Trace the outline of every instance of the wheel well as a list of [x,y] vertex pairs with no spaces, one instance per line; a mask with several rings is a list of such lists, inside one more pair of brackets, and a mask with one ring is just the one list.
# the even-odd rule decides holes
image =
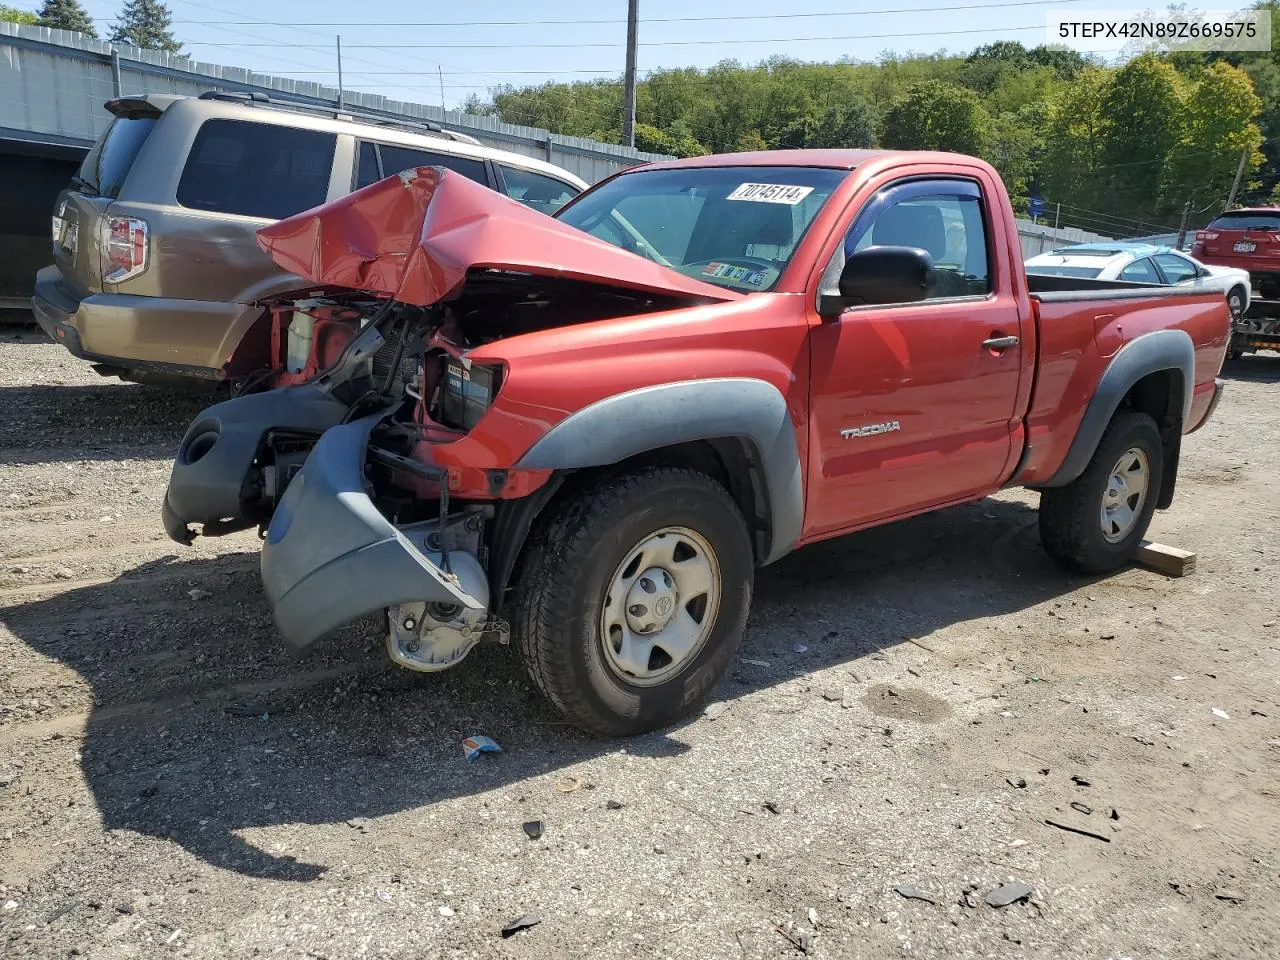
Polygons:
[[741,511],[750,531],[757,563],[768,554],[772,527],[766,484],[759,454],[752,442],[744,438],[729,437],[685,442],[644,452],[600,470],[619,470],[654,465],[687,467],[708,475],[728,490]]
[[758,452],[749,440],[732,437],[684,442],[643,452],[613,464],[555,473],[549,482],[529,497],[501,502],[488,535],[490,591],[500,606],[524,551],[528,534],[537,518],[553,501],[576,496],[585,485],[600,475],[627,471],[650,466],[682,466],[704,473],[726,488],[734,499],[748,524],[757,563],[769,553],[772,527],[765,480]]
[[1146,413],[1155,420],[1161,436],[1164,464],[1161,488],[1157,502],[1158,509],[1167,509],[1173,500],[1180,450],[1184,398],[1187,387],[1181,370],[1166,369],[1151,373],[1138,380],[1127,392],[1120,405],[1120,409],[1128,409]]

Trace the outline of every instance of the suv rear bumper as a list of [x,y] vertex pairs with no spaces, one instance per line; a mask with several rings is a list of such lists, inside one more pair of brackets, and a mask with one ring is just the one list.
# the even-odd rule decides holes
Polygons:
[[242,328],[245,313],[255,309],[240,303],[224,303],[100,293],[79,297],[69,289],[58,266],[49,266],[38,272],[31,306],[37,322],[49,336],[79,358],[127,371],[145,371],[206,379],[221,379],[227,334]]
[[304,649],[324,635],[361,616],[399,604],[420,602],[460,605],[468,610],[485,611],[485,603],[465,592],[457,578],[445,572],[379,512],[365,491],[364,465],[369,434],[386,412],[327,429],[311,452],[305,464],[289,484],[272,517],[262,549],[261,570],[266,594],[273,605],[276,622],[285,640],[296,649]]

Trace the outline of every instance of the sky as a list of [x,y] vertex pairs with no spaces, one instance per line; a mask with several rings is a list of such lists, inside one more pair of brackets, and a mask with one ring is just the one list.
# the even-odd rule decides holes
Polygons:
[[[406,100],[457,107],[472,93],[485,97],[494,85],[621,76],[624,69],[627,1],[576,2],[493,0],[480,4],[410,2],[399,0],[357,4],[342,0],[167,0],[173,15],[173,32],[193,59],[335,85],[337,80],[336,36],[342,35],[344,87]],[[688,0],[640,0],[638,71],[687,66],[706,67],[730,58],[750,64],[778,54],[806,61],[873,60],[884,52],[966,52],[981,44],[1013,39],[1032,47],[1044,41],[1047,9],[1103,7],[1097,0],[879,0],[874,4],[835,0],[795,0],[794,5],[770,0],[736,0],[733,6]],[[82,0],[105,38],[124,0]],[[8,0],[31,10],[39,0]]]

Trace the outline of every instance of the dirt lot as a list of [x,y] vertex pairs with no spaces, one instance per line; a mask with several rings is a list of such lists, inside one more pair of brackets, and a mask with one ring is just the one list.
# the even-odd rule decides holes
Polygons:
[[[1274,957],[1280,954],[1280,613],[1276,605],[1280,358],[1241,362],[1215,421],[1187,442],[1176,506],[1156,519],[1155,538],[1200,552],[1198,573],[1178,581],[1136,568],[1097,582],[1062,575],[1039,550],[1032,494],[1019,492],[811,549],[761,573],[743,657],[717,695],[728,711],[630,742],[595,742],[559,725],[530,692],[509,650],[479,649],[457,671],[421,677],[388,666],[374,624],[354,626],[309,659],[294,661],[279,645],[260,589],[252,534],[180,548],[165,538],[158,517],[172,448],[203,399],[102,379],[57,347],[12,326],[0,331],[0,957],[583,957],[702,958],[819,957]],[[472,732],[495,736],[506,752],[465,763],[458,742]],[[1035,888],[1029,900],[996,909],[983,898],[1010,879]],[[542,924],[503,940],[503,924],[532,911]],[[542,839],[527,839],[522,822],[544,820]],[[897,886],[910,884],[935,902],[904,898]]]

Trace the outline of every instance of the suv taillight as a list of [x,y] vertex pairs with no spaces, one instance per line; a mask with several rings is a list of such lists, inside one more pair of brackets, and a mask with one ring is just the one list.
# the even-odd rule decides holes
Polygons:
[[146,222],[140,219],[124,217],[106,217],[102,229],[103,281],[117,283],[131,279],[146,271],[148,264],[148,227]]

